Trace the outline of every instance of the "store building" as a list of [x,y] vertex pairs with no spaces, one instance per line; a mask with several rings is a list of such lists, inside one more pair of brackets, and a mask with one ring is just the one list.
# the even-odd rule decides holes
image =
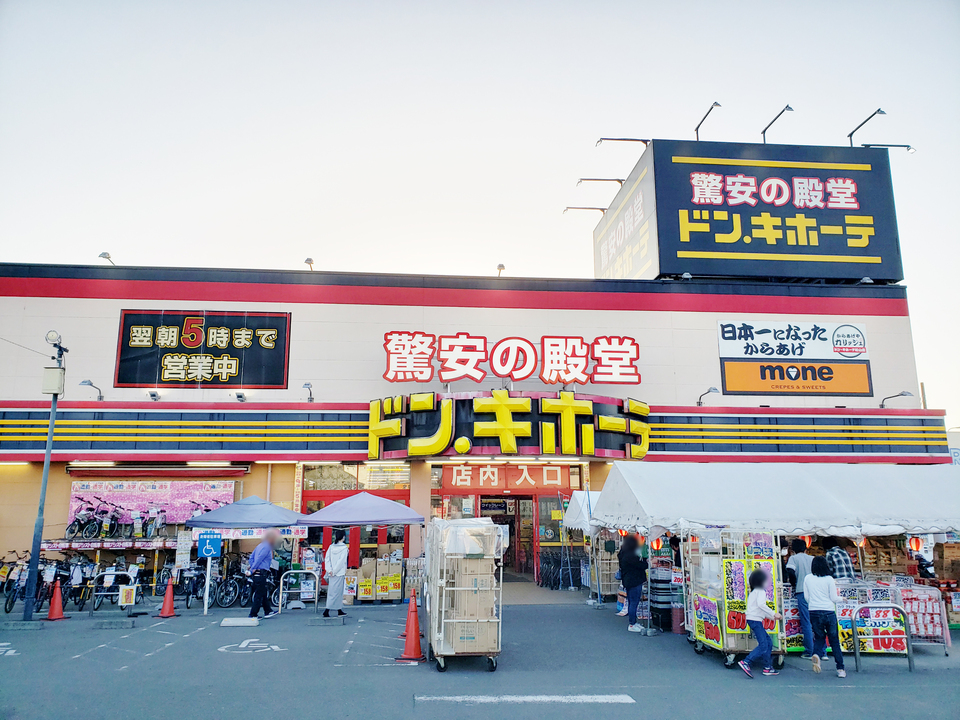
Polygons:
[[[723,462],[950,463],[942,411],[921,408],[905,288],[899,284],[899,254],[892,205],[868,207],[889,177],[885,151],[819,147],[816,162],[799,160],[805,149],[654,141],[594,233],[598,280],[435,277],[279,271],[0,265],[0,338],[39,349],[48,330],[56,329],[67,348],[67,389],[58,413],[44,538],[59,539],[91,482],[102,491],[138,493],[147,482],[181,498],[187,482],[201,484],[181,515],[232,483],[235,498],[255,494],[305,512],[362,490],[403,502],[425,515],[490,516],[511,527],[513,569],[531,573],[541,550],[557,543],[564,499],[574,490],[601,487],[610,462],[619,458],[650,462],[716,462],[718,482],[725,482]],[[40,388],[43,358],[5,342],[0,350],[0,541],[6,547],[27,548],[32,530],[49,406]],[[790,217],[773,217],[786,193],[817,187],[813,177],[790,178],[798,167],[851,196],[841,172],[856,177],[858,211],[791,207]],[[693,159],[760,185],[753,217],[742,219],[730,196],[704,194]],[[401,528],[365,528],[351,535],[351,557],[401,543],[407,555],[420,553],[422,538]],[[724,251],[697,249],[697,231],[706,237],[716,223],[735,223],[741,233],[716,232]],[[764,252],[753,256],[743,227],[767,234]],[[665,162],[671,172],[684,161],[682,177],[651,184]],[[758,177],[745,178],[729,157],[742,158]],[[760,171],[788,173],[772,188]],[[838,226],[843,249],[826,249]],[[826,150],[844,157],[827,162]]]

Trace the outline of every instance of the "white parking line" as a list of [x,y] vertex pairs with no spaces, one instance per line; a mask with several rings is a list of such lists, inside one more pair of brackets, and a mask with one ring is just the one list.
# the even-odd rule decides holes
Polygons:
[[636,702],[631,696],[624,694],[613,694],[609,695],[461,695],[439,696],[415,696],[415,703],[439,702],[461,704],[635,704]]

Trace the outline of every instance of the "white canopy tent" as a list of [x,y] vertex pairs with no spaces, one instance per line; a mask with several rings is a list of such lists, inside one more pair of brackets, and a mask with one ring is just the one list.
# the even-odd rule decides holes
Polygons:
[[562,521],[564,527],[569,530],[578,530],[589,533],[590,529],[591,509],[595,507],[600,497],[600,491],[589,491],[589,504],[587,491],[573,491]]
[[593,511],[592,523],[605,527],[650,532],[712,526],[725,526],[745,530],[772,531],[783,535],[815,534],[849,536],[952,531],[960,527],[960,468],[945,466],[855,464],[704,463],[615,462]]

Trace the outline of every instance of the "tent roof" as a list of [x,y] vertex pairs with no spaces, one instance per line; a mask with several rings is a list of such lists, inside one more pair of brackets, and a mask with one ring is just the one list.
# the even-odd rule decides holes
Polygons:
[[565,528],[580,530],[588,533],[590,529],[590,508],[595,508],[601,494],[598,490],[589,492],[590,504],[588,508],[587,497],[587,491],[573,491],[570,501],[563,517],[563,524]]
[[256,496],[250,496],[233,503],[205,513],[190,519],[185,523],[187,527],[210,528],[250,528],[283,527],[297,524],[304,516],[298,513],[273,504]]
[[765,530],[785,534],[817,533],[847,536],[945,531],[960,528],[960,468],[941,466],[859,464],[662,463],[615,462],[592,514],[594,524],[623,529],[676,529],[682,526],[727,526],[747,530]]
[[335,502],[312,514],[305,516],[299,524],[313,526],[394,525],[392,524],[415,525],[424,523],[425,518],[403,504],[391,500],[363,492]]

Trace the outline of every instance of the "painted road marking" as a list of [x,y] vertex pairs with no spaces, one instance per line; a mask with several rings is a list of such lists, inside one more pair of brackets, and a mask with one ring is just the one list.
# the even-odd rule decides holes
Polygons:
[[288,650],[274,645],[259,642],[258,638],[244,640],[243,643],[226,645],[218,648],[218,651],[229,653],[248,653],[274,651],[281,652]]
[[631,696],[624,694],[613,694],[609,695],[460,695],[438,696],[415,696],[415,702],[419,703],[436,702],[467,704],[635,704],[636,702]]
[[12,643],[4,642],[0,644],[0,656],[18,656],[19,654],[14,648],[10,647]]

